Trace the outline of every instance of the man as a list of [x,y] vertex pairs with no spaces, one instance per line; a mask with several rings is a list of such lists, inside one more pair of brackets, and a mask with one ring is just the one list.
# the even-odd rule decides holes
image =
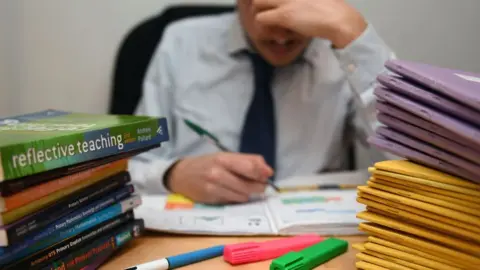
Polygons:
[[[269,176],[277,181],[293,175],[345,169],[346,150],[351,142],[348,138],[352,132],[345,132],[349,126],[356,126],[355,134],[368,134],[375,123],[372,93],[377,74],[384,72],[384,63],[394,55],[359,12],[342,0],[238,0],[236,13],[184,20],[174,23],[167,29],[150,65],[145,81],[143,97],[136,114],[168,117],[171,140],[160,148],[133,158],[129,168],[133,178],[141,190],[152,193],[173,192],[182,194],[196,201],[206,203],[248,202],[250,195],[264,192]],[[218,137],[221,142],[234,152],[221,152],[211,143],[201,138],[184,124],[184,119],[195,122]]]

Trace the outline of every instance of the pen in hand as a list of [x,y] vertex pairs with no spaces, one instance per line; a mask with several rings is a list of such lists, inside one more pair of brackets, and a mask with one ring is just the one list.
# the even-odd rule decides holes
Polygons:
[[[208,131],[196,124],[188,120],[184,119],[184,123],[191,129],[200,136],[206,138],[214,144],[221,150],[225,152],[235,152],[233,151],[232,151],[226,147],[220,142],[218,138]],[[280,192],[280,189],[275,185],[271,179],[268,179],[268,183],[275,191]]]

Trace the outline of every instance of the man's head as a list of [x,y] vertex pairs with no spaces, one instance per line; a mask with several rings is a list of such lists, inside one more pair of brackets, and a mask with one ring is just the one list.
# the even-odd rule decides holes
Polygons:
[[237,5],[241,23],[248,36],[251,43],[259,53],[270,63],[275,66],[283,66],[289,64],[299,57],[308,45],[311,39],[282,28],[261,25],[255,20],[256,12],[252,6],[252,0],[237,0]]

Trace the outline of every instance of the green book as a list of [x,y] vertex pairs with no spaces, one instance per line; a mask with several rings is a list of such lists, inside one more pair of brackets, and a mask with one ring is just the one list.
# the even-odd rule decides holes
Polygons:
[[169,140],[167,121],[165,117],[154,117],[125,115],[111,115],[76,113],[53,110],[46,111],[0,119],[0,182],[11,180],[81,163],[122,153],[161,145],[161,143]]

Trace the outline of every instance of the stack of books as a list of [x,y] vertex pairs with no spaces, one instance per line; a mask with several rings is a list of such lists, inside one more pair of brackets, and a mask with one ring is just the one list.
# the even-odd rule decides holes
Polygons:
[[159,147],[161,143],[168,140],[168,132],[165,118],[157,118],[133,116],[96,115],[49,110],[0,120],[0,269],[94,269],[106,261],[112,254],[131,240],[142,233],[144,226],[143,219],[135,219],[133,210],[141,204],[141,199],[135,192],[134,187],[130,182],[127,164],[129,158],[140,153]]
[[378,118],[381,124],[369,139],[370,143],[377,148],[403,158],[402,160],[388,160],[376,163],[369,169],[371,176],[366,186],[359,187],[357,201],[366,206],[366,211],[358,213],[357,218],[366,221],[360,224],[360,230],[368,234],[368,242],[353,245],[358,250],[356,267],[363,269],[480,269],[480,76],[472,73],[401,60],[392,60],[385,64],[391,73],[379,75],[378,79],[379,85],[376,90]]

